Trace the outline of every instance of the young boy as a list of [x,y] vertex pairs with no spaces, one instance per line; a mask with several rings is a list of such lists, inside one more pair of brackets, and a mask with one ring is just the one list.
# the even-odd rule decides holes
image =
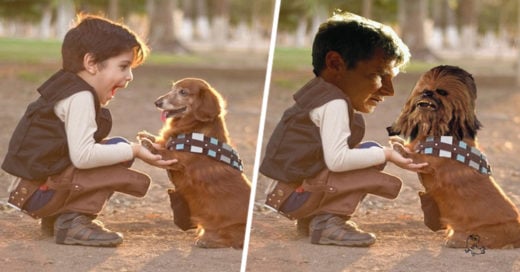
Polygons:
[[35,218],[42,218],[42,231],[54,234],[56,243],[95,246],[115,246],[123,242],[122,234],[106,229],[99,220],[94,220],[115,191],[141,197],[145,195],[150,183],[150,177],[140,172],[128,168],[136,157],[156,166],[163,166],[176,162],[172,160],[165,161],[158,155],[154,155],[137,143],[131,143],[122,138],[107,139],[112,123],[110,112],[105,107],[120,88],[125,88],[133,78],[132,69],[143,63],[150,49],[127,27],[97,16],[78,14],[77,23],[66,35],[62,45],[62,68],[37,89],[41,96],[30,105],[14,131],[2,168],[16,177],[9,199],[10,203]]
[[350,218],[367,193],[395,199],[401,187],[401,179],[381,171],[386,162],[390,161],[406,169],[415,170],[425,165],[414,164],[389,147],[383,147],[373,142],[361,143],[365,130],[364,120],[360,113],[371,113],[386,96],[392,96],[394,92],[391,80],[409,59],[408,48],[388,26],[349,13],[337,14],[321,25],[315,37],[312,50],[313,71],[316,77],[294,94],[295,104],[285,112],[270,138],[260,170],[265,175],[277,181],[277,185],[267,200],[281,212],[298,221],[298,230],[311,235],[311,244],[331,244],[345,246],[369,246],[375,242],[375,235],[362,231]]

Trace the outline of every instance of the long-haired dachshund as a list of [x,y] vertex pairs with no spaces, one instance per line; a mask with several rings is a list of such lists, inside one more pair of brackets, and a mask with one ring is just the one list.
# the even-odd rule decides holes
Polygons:
[[[158,152],[166,159],[176,158],[178,161],[167,168],[168,175],[175,188],[169,191],[176,224],[185,230],[196,226],[199,232],[195,245],[199,247],[208,248],[228,247],[241,248],[243,244],[250,194],[250,183],[242,171],[242,165],[237,152],[231,147],[229,137],[224,118],[225,112],[225,104],[222,96],[204,80],[195,78],[186,78],[173,83],[170,91],[156,100],[155,104],[162,112],[162,116],[166,121],[158,137],[142,131],[137,135],[142,144],[154,152]],[[150,145],[148,141],[156,142],[166,149],[159,152]]]

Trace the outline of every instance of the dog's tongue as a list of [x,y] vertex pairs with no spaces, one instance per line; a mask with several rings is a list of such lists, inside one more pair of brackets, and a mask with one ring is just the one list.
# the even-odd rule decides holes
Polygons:
[[162,122],[166,122],[168,112],[166,111],[161,111],[161,120]]

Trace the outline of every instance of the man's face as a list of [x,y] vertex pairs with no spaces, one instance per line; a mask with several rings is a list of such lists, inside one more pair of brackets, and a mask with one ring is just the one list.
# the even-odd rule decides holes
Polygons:
[[384,96],[393,96],[394,92],[393,85],[391,80],[396,75],[394,71],[395,61],[385,59],[382,49],[376,49],[374,56],[368,60],[358,62],[355,68],[347,69],[346,64],[338,72],[338,78],[334,84],[342,90],[349,97],[354,109],[360,112],[367,113],[371,113],[379,103],[384,101]]
[[133,78],[132,69],[133,51],[128,51],[114,57],[109,58],[101,63],[97,64],[97,72],[91,83],[95,89],[101,104],[103,105],[107,105],[109,101],[113,98],[118,88],[126,88],[128,84]]

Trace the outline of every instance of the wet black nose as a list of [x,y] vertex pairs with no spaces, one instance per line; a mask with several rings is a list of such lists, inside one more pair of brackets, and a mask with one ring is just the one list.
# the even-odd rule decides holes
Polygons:
[[434,94],[434,92],[430,90],[425,90],[422,94],[423,97],[432,97]]
[[155,106],[160,108],[160,106],[161,108],[163,104],[162,99],[160,99],[154,102]]

